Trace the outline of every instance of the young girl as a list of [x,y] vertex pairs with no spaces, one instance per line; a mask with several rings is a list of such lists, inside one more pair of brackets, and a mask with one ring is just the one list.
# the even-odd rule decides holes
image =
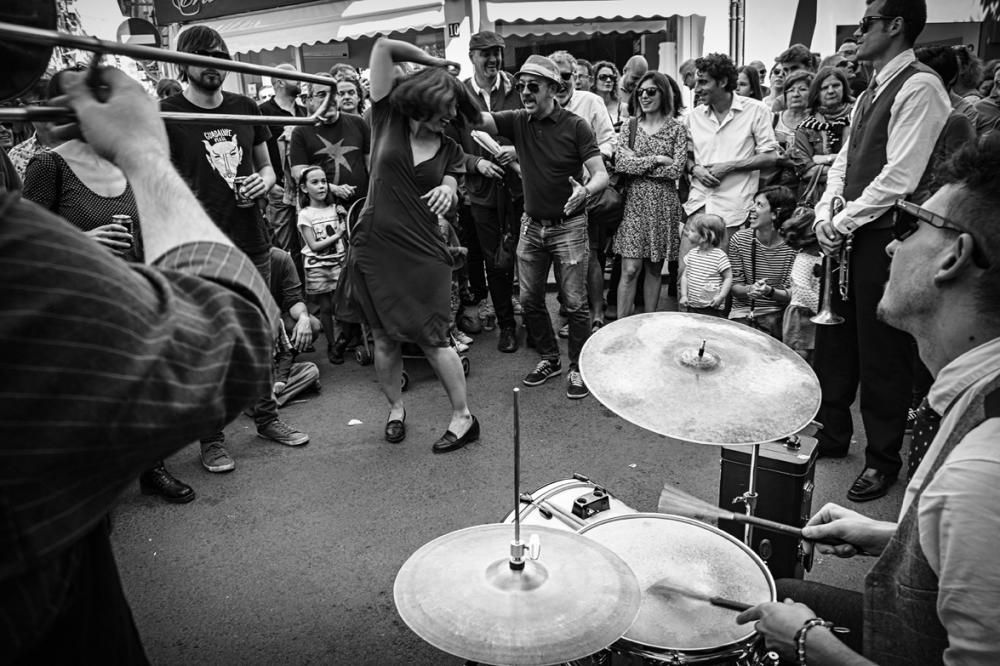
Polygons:
[[787,186],[767,187],[756,194],[749,216],[750,228],[737,231],[731,238],[728,251],[733,270],[733,302],[729,318],[763,331],[781,341],[783,310],[790,299],[789,278],[796,253],[780,238],[779,229],[796,208],[795,196]]
[[781,227],[780,233],[788,246],[797,251],[791,270],[790,287],[791,298],[783,318],[783,341],[811,364],[815,341],[816,325],[809,320],[819,311],[820,276],[822,272],[822,257],[813,227],[815,216],[813,209],[801,207],[795,210],[792,215]]
[[686,268],[680,277],[679,302],[682,308],[689,312],[719,317],[723,317],[725,302],[732,284],[732,271],[730,261],[726,253],[719,248],[726,231],[724,220],[717,215],[705,214],[698,214],[689,219],[685,225],[685,233],[688,239],[695,247],[686,254],[682,259]]
[[299,183],[301,209],[298,215],[298,228],[304,242],[302,251],[305,274],[305,293],[313,297],[320,307],[319,317],[327,339],[328,359],[335,364],[343,363],[343,346],[335,343],[333,313],[333,297],[340,275],[346,252],[346,211],[341,205],[333,203],[333,195],[328,186],[324,170],[318,166],[309,166],[301,173]]

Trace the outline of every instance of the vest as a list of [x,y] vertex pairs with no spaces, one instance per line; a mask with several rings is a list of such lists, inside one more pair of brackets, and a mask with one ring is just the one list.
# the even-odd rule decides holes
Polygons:
[[968,409],[962,413],[889,543],[865,579],[863,623],[863,655],[881,666],[926,665],[943,663],[943,654],[948,645],[948,635],[937,614],[938,578],[930,566],[921,548],[917,512],[919,499],[948,456],[969,432],[988,418],[1000,416],[1000,377],[977,393]]
[[[864,190],[879,174],[887,163],[888,128],[892,106],[897,94],[908,79],[918,72],[933,72],[924,65],[916,62],[908,65],[888,83],[883,84],[880,94],[863,113],[856,113],[851,126],[843,195],[848,202],[860,197]],[[887,228],[891,226],[892,212],[891,208],[886,214],[866,225],[861,229]],[[859,109],[863,109],[872,92],[868,89],[858,101]]]

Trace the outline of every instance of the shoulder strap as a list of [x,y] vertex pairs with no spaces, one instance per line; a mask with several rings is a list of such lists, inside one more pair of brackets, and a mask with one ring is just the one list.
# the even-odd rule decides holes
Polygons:
[[779,120],[780,112],[773,112],[772,115],[772,128],[776,129]]
[[634,149],[635,137],[637,132],[638,120],[638,116],[631,116],[629,125],[630,131],[628,143],[628,146],[630,150]]

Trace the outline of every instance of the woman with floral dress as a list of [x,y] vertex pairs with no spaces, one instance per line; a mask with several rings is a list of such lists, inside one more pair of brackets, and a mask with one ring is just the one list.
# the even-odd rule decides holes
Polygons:
[[644,302],[647,312],[657,311],[661,281],[660,277],[664,260],[676,260],[679,247],[679,227],[683,213],[675,184],[686,166],[688,137],[686,129],[677,120],[677,107],[669,78],[658,72],[649,72],[641,78],[635,90],[633,104],[637,112],[636,121],[623,124],[615,159],[615,169],[628,183],[625,195],[623,220],[615,237],[614,252],[622,256],[622,271],[617,297],[619,318],[632,315],[637,279],[640,270],[645,269]]

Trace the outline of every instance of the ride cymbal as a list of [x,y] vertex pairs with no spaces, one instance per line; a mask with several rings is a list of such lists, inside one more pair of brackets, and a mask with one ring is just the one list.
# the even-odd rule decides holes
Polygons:
[[590,336],[580,355],[580,370],[591,393],[612,412],[645,429],[677,440],[712,445],[763,443],[789,436],[805,428],[818,412],[821,394],[818,381],[811,367],[790,348],[759,330],[723,319],[684,313],[663,312],[635,315],[604,326]]
[[523,571],[511,570],[509,557],[514,529],[510,525],[492,524],[466,528],[442,536],[419,548],[401,567],[394,584],[394,598],[399,615],[416,634],[442,651],[482,664],[558,664],[586,657],[612,644],[624,634],[639,611],[640,592],[636,577],[621,558],[604,546],[571,532],[538,526],[521,526],[524,541],[537,534],[541,550],[537,560],[526,559]]

